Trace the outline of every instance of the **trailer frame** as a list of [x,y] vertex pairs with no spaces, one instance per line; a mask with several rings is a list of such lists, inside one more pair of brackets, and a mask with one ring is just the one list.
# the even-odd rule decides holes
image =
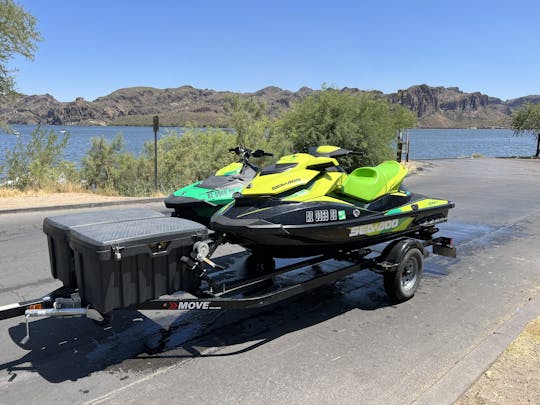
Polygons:
[[[387,276],[397,273],[407,252],[413,248],[421,252],[422,259],[417,270],[420,278],[423,267],[423,258],[429,255],[427,247],[432,246],[434,254],[452,257],[456,257],[456,251],[451,238],[443,237],[431,238],[440,229],[430,226],[390,241],[381,254],[374,257],[368,257],[373,251],[369,248],[362,248],[324,255],[319,255],[260,274],[256,274],[242,280],[231,283],[216,283],[207,271],[208,266],[218,269],[222,268],[209,259],[220,243],[220,238],[210,245],[203,242],[196,243],[190,257],[182,257],[207,285],[206,289],[197,291],[192,298],[166,296],[127,307],[136,310],[180,311],[185,310],[245,310],[265,307],[298,295],[335,282],[347,276],[366,269],[385,275],[385,289]],[[85,316],[99,323],[106,321],[110,314],[102,314],[88,306],[82,306],[77,288],[61,287],[41,297],[0,307],[0,320],[24,315],[26,320],[27,334],[20,344],[25,344],[29,339],[28,319],[32,317],[62,317]],[[300,282],[258,295],[238,296],[254,290],[276,277],[304,267],[317,265],[331,259],[345,262],[344,266],[330,272],[322,272],[306,281]],[[418,287],[419,279],[411,295],[403,298],[398,294],[397,301],[403,301],[413,296]],[[391,297],[396,298],[394,294],[388,293]]]

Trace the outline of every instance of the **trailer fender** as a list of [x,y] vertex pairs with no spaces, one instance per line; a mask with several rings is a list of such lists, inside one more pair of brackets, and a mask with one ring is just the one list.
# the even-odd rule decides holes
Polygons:
[[406,238],[393,241],[386,246],[381,255],[381,257],[385,262],[394,264],[395,265],[399,265],[405,255],[409,250],[413,248],[417,248],[421,252],[424,257],[427,257],[428,253],[423,245],[418,241],[414,239],[410,238]]

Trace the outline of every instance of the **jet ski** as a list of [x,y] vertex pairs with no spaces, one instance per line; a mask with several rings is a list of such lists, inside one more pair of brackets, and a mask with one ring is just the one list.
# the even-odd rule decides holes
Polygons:
[[359,167],[348,175],[335,158],[355,153],[332,145],[309,149],[308,153],[298,153],[282,157],[274,164],[261,170],[240,193],[234,194],[234,201],[214,214],[210,221],[211,228],[221,233],[227,241],[239,244],[261,256],[282,257],[300,257],[358,249],[423,231],[434,233],[438,230],[433,225],[447,220],[448,211],[455,206],[451,201],[423,196],[409,192],[402,184],[408,170],[396,161],[386,161],[374,167]]
[[202,181],[199,181],[179,189],[170,195],[165,200],[165,207],[174,209],[172,216],[184,218],[192,220],[208,226],[210,217],[219,209],[233,200],[233,194],[240,191],[254,178],[258,171],[258,167],[249,162],[250,157],[259,158],[265,156],[274,156],[270,153],[267,153],[260,149],[253,151],[247,148],[241,147],[237,147],[228,150],[234,153],[239,157],[239,162],[234,162],[220,169],[213,175]]

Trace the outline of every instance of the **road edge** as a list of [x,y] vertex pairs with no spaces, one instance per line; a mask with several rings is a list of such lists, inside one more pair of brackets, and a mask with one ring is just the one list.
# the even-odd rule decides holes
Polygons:
[[416,399],[412,403],[416,405],[451,404],[458,400],[502,354],[510,344],[520,335],[527,325],[540,314],[540,294],[536,293],[536,295],[530,298],[524,305],[517,308],[510,318],[497,328],[468,353]]
[[89,208],[102,207],[120,205],[132,204],[151,203],[164,201],[164,197],[153,197],[151,198],[143,198],[124,200],[94,202],[75,204],[71,204],[47,206],[42,206],[19,208],[0,210],[0,215],[7,214],[13,214],[29,212],[48,211],[72,209]]

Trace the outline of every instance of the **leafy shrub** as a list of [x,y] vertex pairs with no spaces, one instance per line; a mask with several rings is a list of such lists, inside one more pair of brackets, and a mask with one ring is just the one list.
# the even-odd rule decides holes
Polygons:
[[331,88],[324,88],[318,93],[308,97],[293,106],[291,110],[284,114],[280,125],[286,136],[291,139],[294,149],[298,151],[306,147],[326,144],[338,146],[364,153],[364,156],[348,162],[351,165],[369,164],[374,165],[384,160],[394,158],[393,145],[397,129],[410,127],[414,126],[414,115],[404,107],[390,103],[386,100],[369,93],[356,94]]
[[130,153],[125,151],[123,136],[120,132],[110,143],[103,137],[92,138],[92,145],[83,159],[81,172],[82,178],[86,181],[88,188],[109,192],[113,192],[125,195],[142,195],[151,193],[153,185],[151,181],[151,176],[153,173],[147,161],[142,158],[136,158]]
[[67,132],[60,137],[53,131],[47,131],[37,127],[31,134],[30,140],[25,144],[20,138],[12,150],[6,152],[5,157],[6,162],[4,169],[8,178],[14,186],[21,190],[31,188],[37,189],[50,188],[57,188],[59,184],[77,180],[78,174],[73,163],[62,160],[63,152],[69,141],[70,136]]
[[[220,168],[230,163],[234,157],[227,149],[235,147],[235,135],[227,131],[219,129],[206,129],[190,128],[181,134],[171,130],[158,140],[158,177],[161,190],[165,192],[173,191],[182,186],[207,177]],[[153,143],[147,143],[145,154],[148,160],[153,161]]]

